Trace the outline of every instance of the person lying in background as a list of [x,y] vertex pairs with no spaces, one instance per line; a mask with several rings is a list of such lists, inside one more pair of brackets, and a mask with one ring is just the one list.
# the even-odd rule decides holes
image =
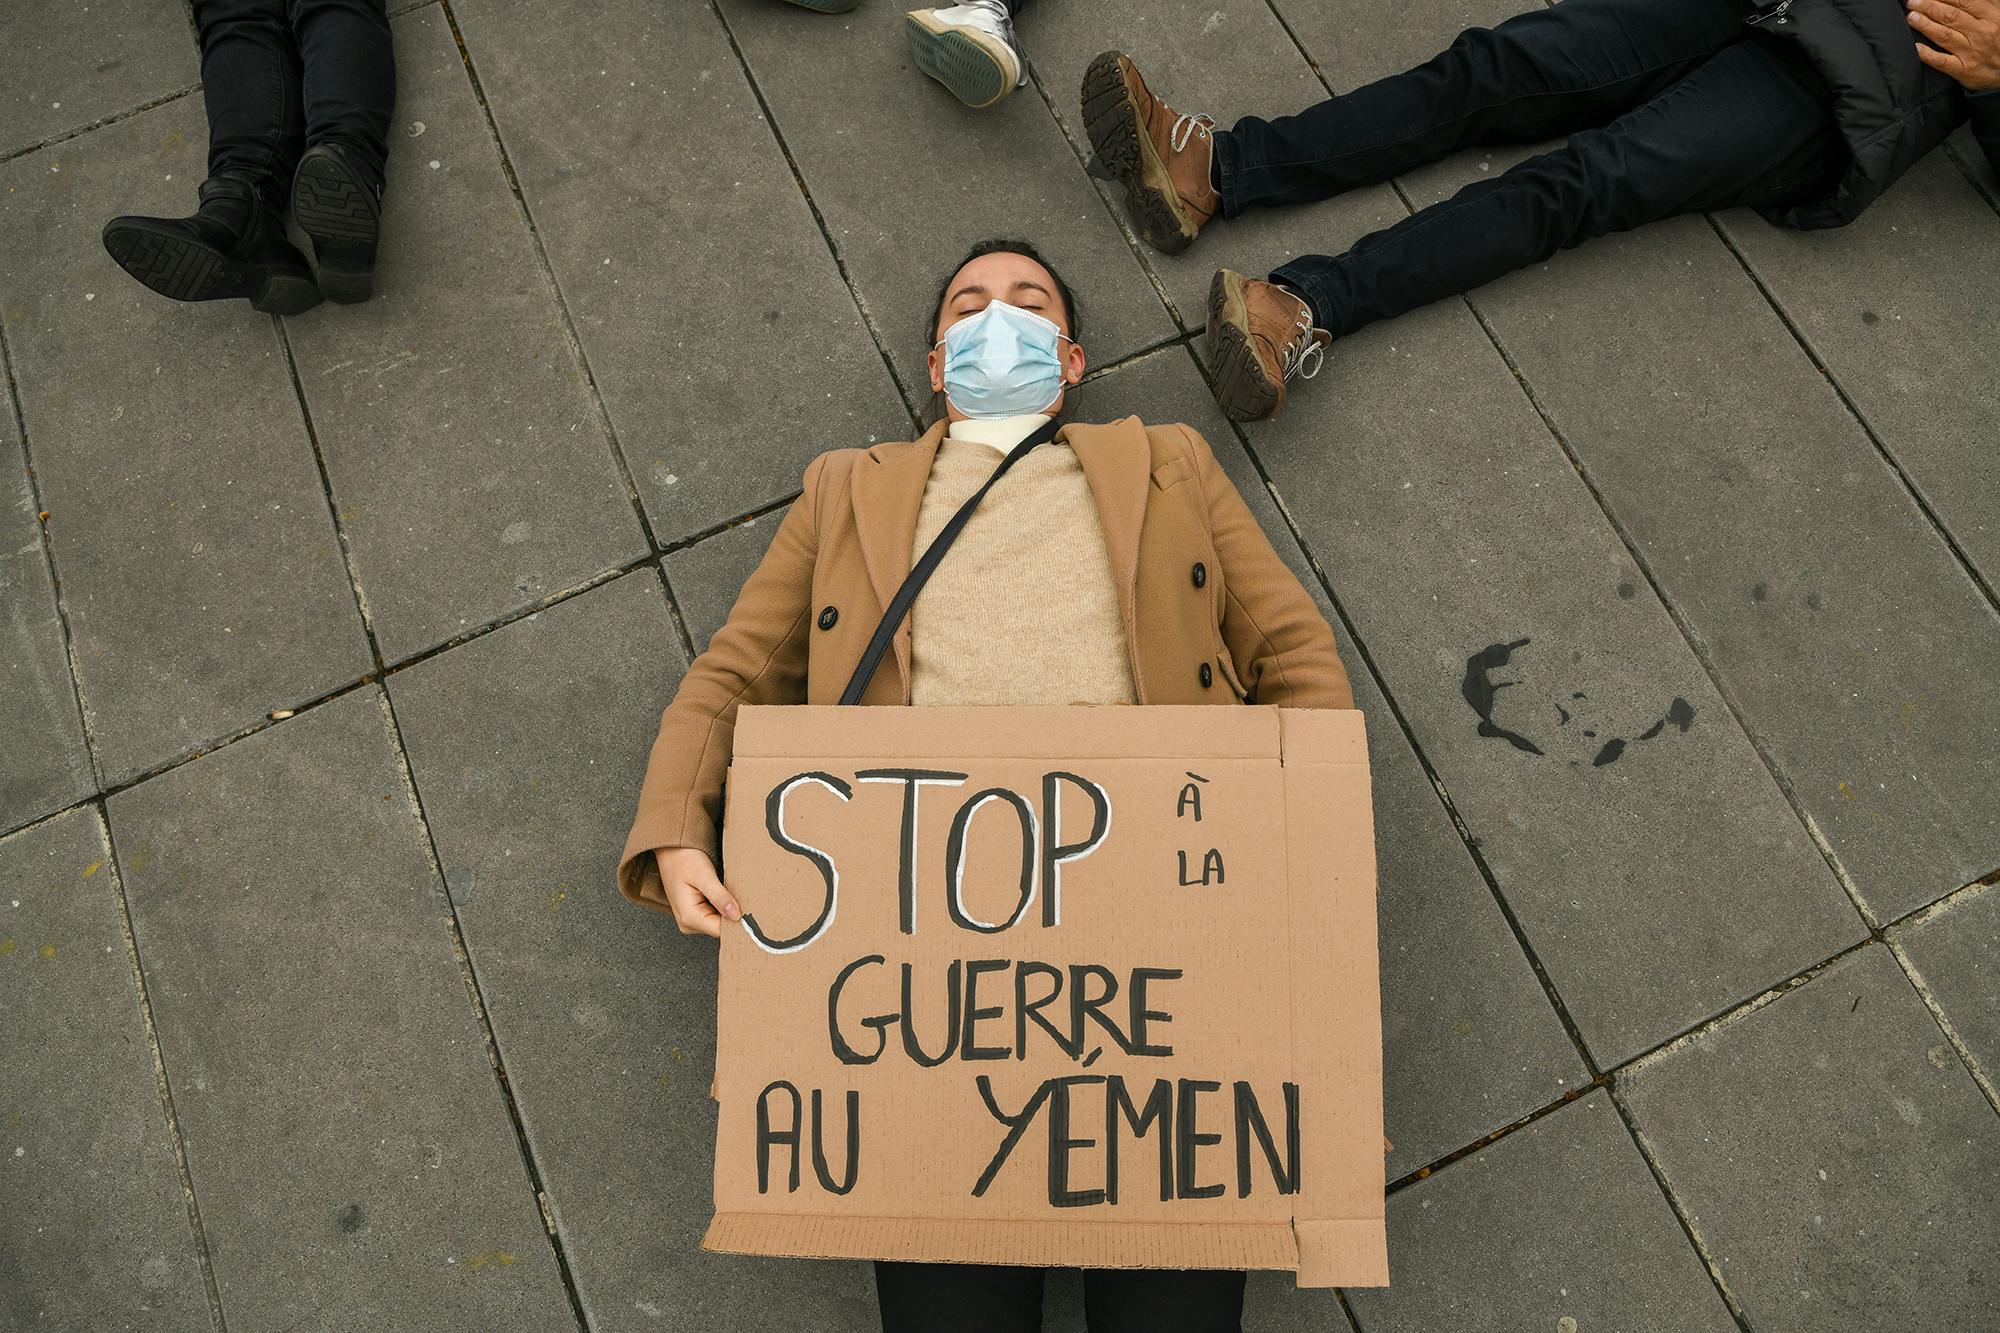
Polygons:
[[1812,229],[1845,225],[1968,118],[1987,159],[2000,170],[2000,0],[1774,0],[1759,8],[1738,0],[1567,0],[1460,36],[1435,59],[1274,121],[1247,116],[1225,131],[1206,115],[1179,113],[1149,89],[1130,58],[1114,50],[1096,57],[1082,81],[1082,111],[1101,170],[1122,181],[1135,228],[1150,245],[1170,253],[1186,249],[1215,218],[1234,219],[1253,207],[1309,202],[1388,179],[1462,149],[1568,140],[1359,241],[1339,255],[1301,254],[1260,278],[1218,269],[1210,284],[1207,331],[1217,399],[1234,419],[1268,418],[1284,404],[1291,381],[1315,376],[1333,340],[1540,261],[1594,237],[1689,213],[1750,206],[1778,225]]
[[[256,310],[295,315],[326,299],[350,304],[372,296],[390,121],[395,99],[394,56],[384,0],[192,0],[202,56],[203,93],[210,129],[208,172],[195,214],[181,218],[122,216],[105,225],[102,238],[107,251],[133,278],[162,295],[180,301],[248,299]],[[314,248],[317,275],[285,235],[286,207]]]

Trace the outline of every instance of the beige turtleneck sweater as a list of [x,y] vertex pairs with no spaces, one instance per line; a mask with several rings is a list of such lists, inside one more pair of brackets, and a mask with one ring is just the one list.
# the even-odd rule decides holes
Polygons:
[[[985,496],[911,608],[912,702],[918,706],[1136,703],[1116,585],[1094,498],[1078,459],[1066,444],[1051,442],[1031,451]],[[1039,415],[954,422],[939,447],[921,504],[912,556],[913,564],[965,500],[984,483],[1008,451],[1048,419]]]

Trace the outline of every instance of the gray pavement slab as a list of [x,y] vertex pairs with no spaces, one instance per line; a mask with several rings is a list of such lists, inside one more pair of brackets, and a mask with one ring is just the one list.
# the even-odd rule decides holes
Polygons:
[[392,676],[390,686],[418,786],[525,1125],[586,1311],[603,1329],[865,1328],[874,1322],[872,1289],[865,1266],[724,1257],[697,1248],[713,1208],[715,943],[681,936],[669,919],[623,901],[612,881],[660,714],[686,665],[656,575],[648,567]]
[[2000,586],[2000,396],[1991,336],[2000,302],[2000,275],[1991,259],[2000,219],[1944,152],[1923,159],[1852,225],[1828,231],[1798,232],[1772,226],[1746,210],[1722,215],[1721,228],[1954,540],[1991,588]]
[[2000,1294],[1992,1280],[1992,1256],[2000,1251],[2000,1217],[1992,1205],[2000,1186],[2000,1123],[1886,948],[1868,946],[1759,1009],[1694,1038],[1621,1078],[1621,1094],[1670,1188],[1747,1319],[1761,1333],[1856,1328],[1968,1330],[2000,1324]]
[[1975,887],[1905,926],[1892,929],[1890,935],[1959,1039],[1963,1042],[1990,1083],[2000,1080],[2000,888],[1991,883]]
[[[1077,157],[1032,85],[983,110],[970,110],[914,67],[904,35],[904,5],[869,3],[843,15],[824,16],[765,0],[723,0],[721,6],[834,245],[911,399],[926,403],[930,396],[925,357],[938,287],[974,242],[996,235],[1032,240],[1082,298],[1080,340],[1097,363],[1106,365],[1177,332],[1108,206],[1084,175]],[[1037,16],[1028,12],[1020,24],[1032,60]],[[828,97],[831,71],[838,71],[836,95]]]
[[1606,1093],[1595,1093],[1394,1194],[1388,1205],[1391,1286],[1347,1293],[1361,1333],[1456,1333],[1468,1329],[1570,1330],[1617,1329],[1627,1333],[1728,1333],[1737,1326]]
[[1412,68],[1446,48],[1457,34],[1470,27],[1490,27],[1532,7],[1532,0],[1415,0],[1386,9],[1366,0],[1272,0],[1273,7],[1336,91],[1348,91],[1367,82]]
[[241,1328],[557,1329],[574,1320],[456,954],[443,894],[378,689],[361,688],[108,799],[109,813],[191,1173],[227,1322]]
[[139,990],[125,938],[117,877],[97,811],[84,808],[0,840],[0,1088],[0,1193],[7,1216],[0,1233],[0,1323],[9,1329],[209,1329],[210,1314],[193,1227],[148,1041]]
[[178,0],[93,0],[87,4],[10,5],[0,10],[0,157],[189,87],[199,79],[198,55],[188,11]]
[[[590,22],[534,0],[465,0],[452,6],[495,122],[659,542],[674,543],[794,493],[806,462],[834,440],[900,439],[911,434],[908,413],[720,25],[705,6],[619,0],[593,7]],[[813,27],[820,16],[774,4],[784,18]]]
[[323,305],[285,324],[362,593],[385,660],[392,663],[642,557],[648,548],[551,288],[539,272],[529,228],[514,198],[445,15],[433,6],[395,20],[398,91],[375,300],[355,306]]
[[1248,436],[1338,595],[1601,1068],[1621,1062],[1824,958],[1863,936],[1863,924],[1695,657],[1478,325],[1458,303],[1444,303],[1348,339],[1281,415]]
[[[1597,241],[1479,290],[1471,299],[1690,629],[1745,720],[1878,919],[1894,919],[2000,865],[2000,804],[1990,796],[1999,777],[2000,691],[1967,691],[1965,681],[1988,678],[2000,649],[2000,618],[1706,219],[1690,216]],[[1445,195],[1469,178],[1461,159],[1406,181],[1421,204]],[[1646,317],[1604,292],[1633,292]]]
[[666,554],[661,566],[697,653],[705,651],[714,633],[723,626],[744,584],[760,562],[789,507],[732,526],[692,546]]
[[0,402],[0,475],[6,490],[0,494],[0,626],[0,736],[6,737],[4,760],[0,760],[0,831],[18,827],[93,793],[95,785],[70,668],[55,591],[41,537],[38,511],[9,407]]
[[107,783],[116,783],[359,677],[371,660],[285,357],[271,320],[238,301],[182,305],[146,291],[117,268],[98,241],[103,222],[122,212],[186,214],[204,170],[205,121],[194,99],[184,99],[0,167],[0,306],[73,640],[84,711]]
[[[1269,118],[1291,114],[1326,97],[1326,91],[1267,0],[1220,0],[1204,7],[1200,22],[1190,22],[1186,11],[1135,0],[1103,4],[1051,4],[1024,15],[1018,27],[1039,81],[1077,151],[1089,153],[1089,135],[1081,117],[1080,88],[1084,70],[1099,51],[1122,50],[1132,59],[1152,90],[1181,113],[1209,113],[1223,131],[1247,114]],[[1320,247],[1320,237],[1359,235],[1403,216],[1404,208],[1387,187],[1377,187],[1322,203],[1281,210],[1253,210],[1236,219],[1214,221],[1191,248],[1176,256],[1159,253],[1141,243],[1139,253],[1165,289],[1180,325],[1189,330],[1205,328],[1207,287],[1218,266],[1261,277],[1292,258]],[[1116,214],[1128,220],[1123,187],[1108,183],[1100,187]],[[1367,16],[1370,35],[1382,21],[1396,19],[1371,8]]]

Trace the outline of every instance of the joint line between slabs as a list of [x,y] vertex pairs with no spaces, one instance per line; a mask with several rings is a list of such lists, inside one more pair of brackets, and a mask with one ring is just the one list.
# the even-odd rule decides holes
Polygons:
[[534,1196],[537,1216],[544,1220],[544,1230],[564,1291],[579,1329],[592,1329],[560,1229],[547,1224],[553,1204],[545,1204],[547,1189],[536,1153],[525,1126],[471,950],[465,938],[455,899],[446,877],[442,859],[417,780],[391,693],[385,680],[377,693],[392,734],[397,763],[423,833],[427,856],[443,903],[452,945],[515,1140],[515,1146]]
[[93,809],[108,852],[108,867],[118,893],[119,920],[138,997],[146,1042],[155,1067],[156,1092],[166,1120],[195,1245],[199,1269],[210,1308],[211,1324],[216,1333],[227,1333],[226,1318],[188,1156],[148,984],[141,959],[126,886],[109,817],[107,797],[98,796],[85,803]]
[[70,697],[75,708],[94,795],[101,793],[106,783],[89,709],[85,704],[73,631],[47,523],[40,516],[46,511],[34,465],[32,451],[3,317],[0,317],[0,375],[4,375],[31,503],[34,507],[36,532],[55,605],[71,687]]
[[203,84],[198,80],[191,84],[83,125],[62,131],[30,144],[0,154],[0,167],[44,150],[81,137],[95,131],[130,119],[146,112],[179,100],[202,89]]
[[2000,1115],[2000,1092],[1931,992],[1928,984],[1897,938],[1885,938],[1884,942],[1896,963],[1982,1095],[1996,1113]]
[[[445,912],[454,952],[515,1138],[515,1145],[538,1203],[544,1191],[540,1172],[519,1111],[472,957],[465,940],[456,905],[444,876],[443,865],[417,784],[398,717],[388,690],[383,656],[361,586],[354,573],[350,548],[312,415],[305,397],[282,316],[271,316],[292,379],[299,410],[319,473],[329,516],[334,525],[353,596],[374,665],[376,697],[387,718],[396,752],[395,756],[422,831],[430,861],[444,899]],[[550,1231],[548,1239],[567,1298],[580,1328],[590,1328],[560,1236]]]
[[1977,591],[1982,595],[1990,610],[2000,614],[2000,595],[1990,586],[1912,478],[1823,359],[1714,214],[1705,215],[1713,231],[1779,319],[1807,359],[1821,375],[1904,491]]
[[854,305],[903,404],[913,428],[920,427],[922,418],[898,374],[885,342],[806,181],[799,163],[790,149],[773,110],[728,20],[716,0],[708,0],[707,7],[720,27],[773,140],[781,153]]
[[620,438],[603,399],[596,374],[578,332],[572,312],[550,260],[539,227],[528,204],[452,6],[447,0],[439,0],[438,7],[456,48],[509,189],[528,234],[531,250],[538,268],[551,293],[565,341],[583,377],[587,393],[648,548],[657,551],[657,539]]
[[1718,1261],[1694,1224],[1690,1213],[1672,1187],[1650,1144],[1614,1088],[1608,1089],[1608,1099],[1670,1208],[1682,1232],[1707,1271],[1712,1284],[1724,1302],[1727,1311],[1741,1333],[1754,1333],[1740,1300],[1728,1285]]
[[1979,167],[1959,152],[1956,145],[1947,140],[1940,148],[1966,178],[1976,192],[1996,214],[2000,214],[2000,196],[1988,191]]

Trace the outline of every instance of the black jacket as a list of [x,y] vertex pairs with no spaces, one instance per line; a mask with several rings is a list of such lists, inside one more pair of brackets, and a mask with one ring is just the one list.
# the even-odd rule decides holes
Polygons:
[[1927,66],[1914,54],[1918,35],[1908,24],[1903,5],[1894,0],[1763,0],[1747,21],[1772,39],[1796,42],[1825,79],[1835,98],[1835,116],[1853,157],[1845,176],[1829,196],[1764,213],[1770,221],[1799,228],[1835,227],[1851,221],[1918,160],[1968,119],[1987,158],[2000,173],[2000,93],[1971,94],[1949,77]]

